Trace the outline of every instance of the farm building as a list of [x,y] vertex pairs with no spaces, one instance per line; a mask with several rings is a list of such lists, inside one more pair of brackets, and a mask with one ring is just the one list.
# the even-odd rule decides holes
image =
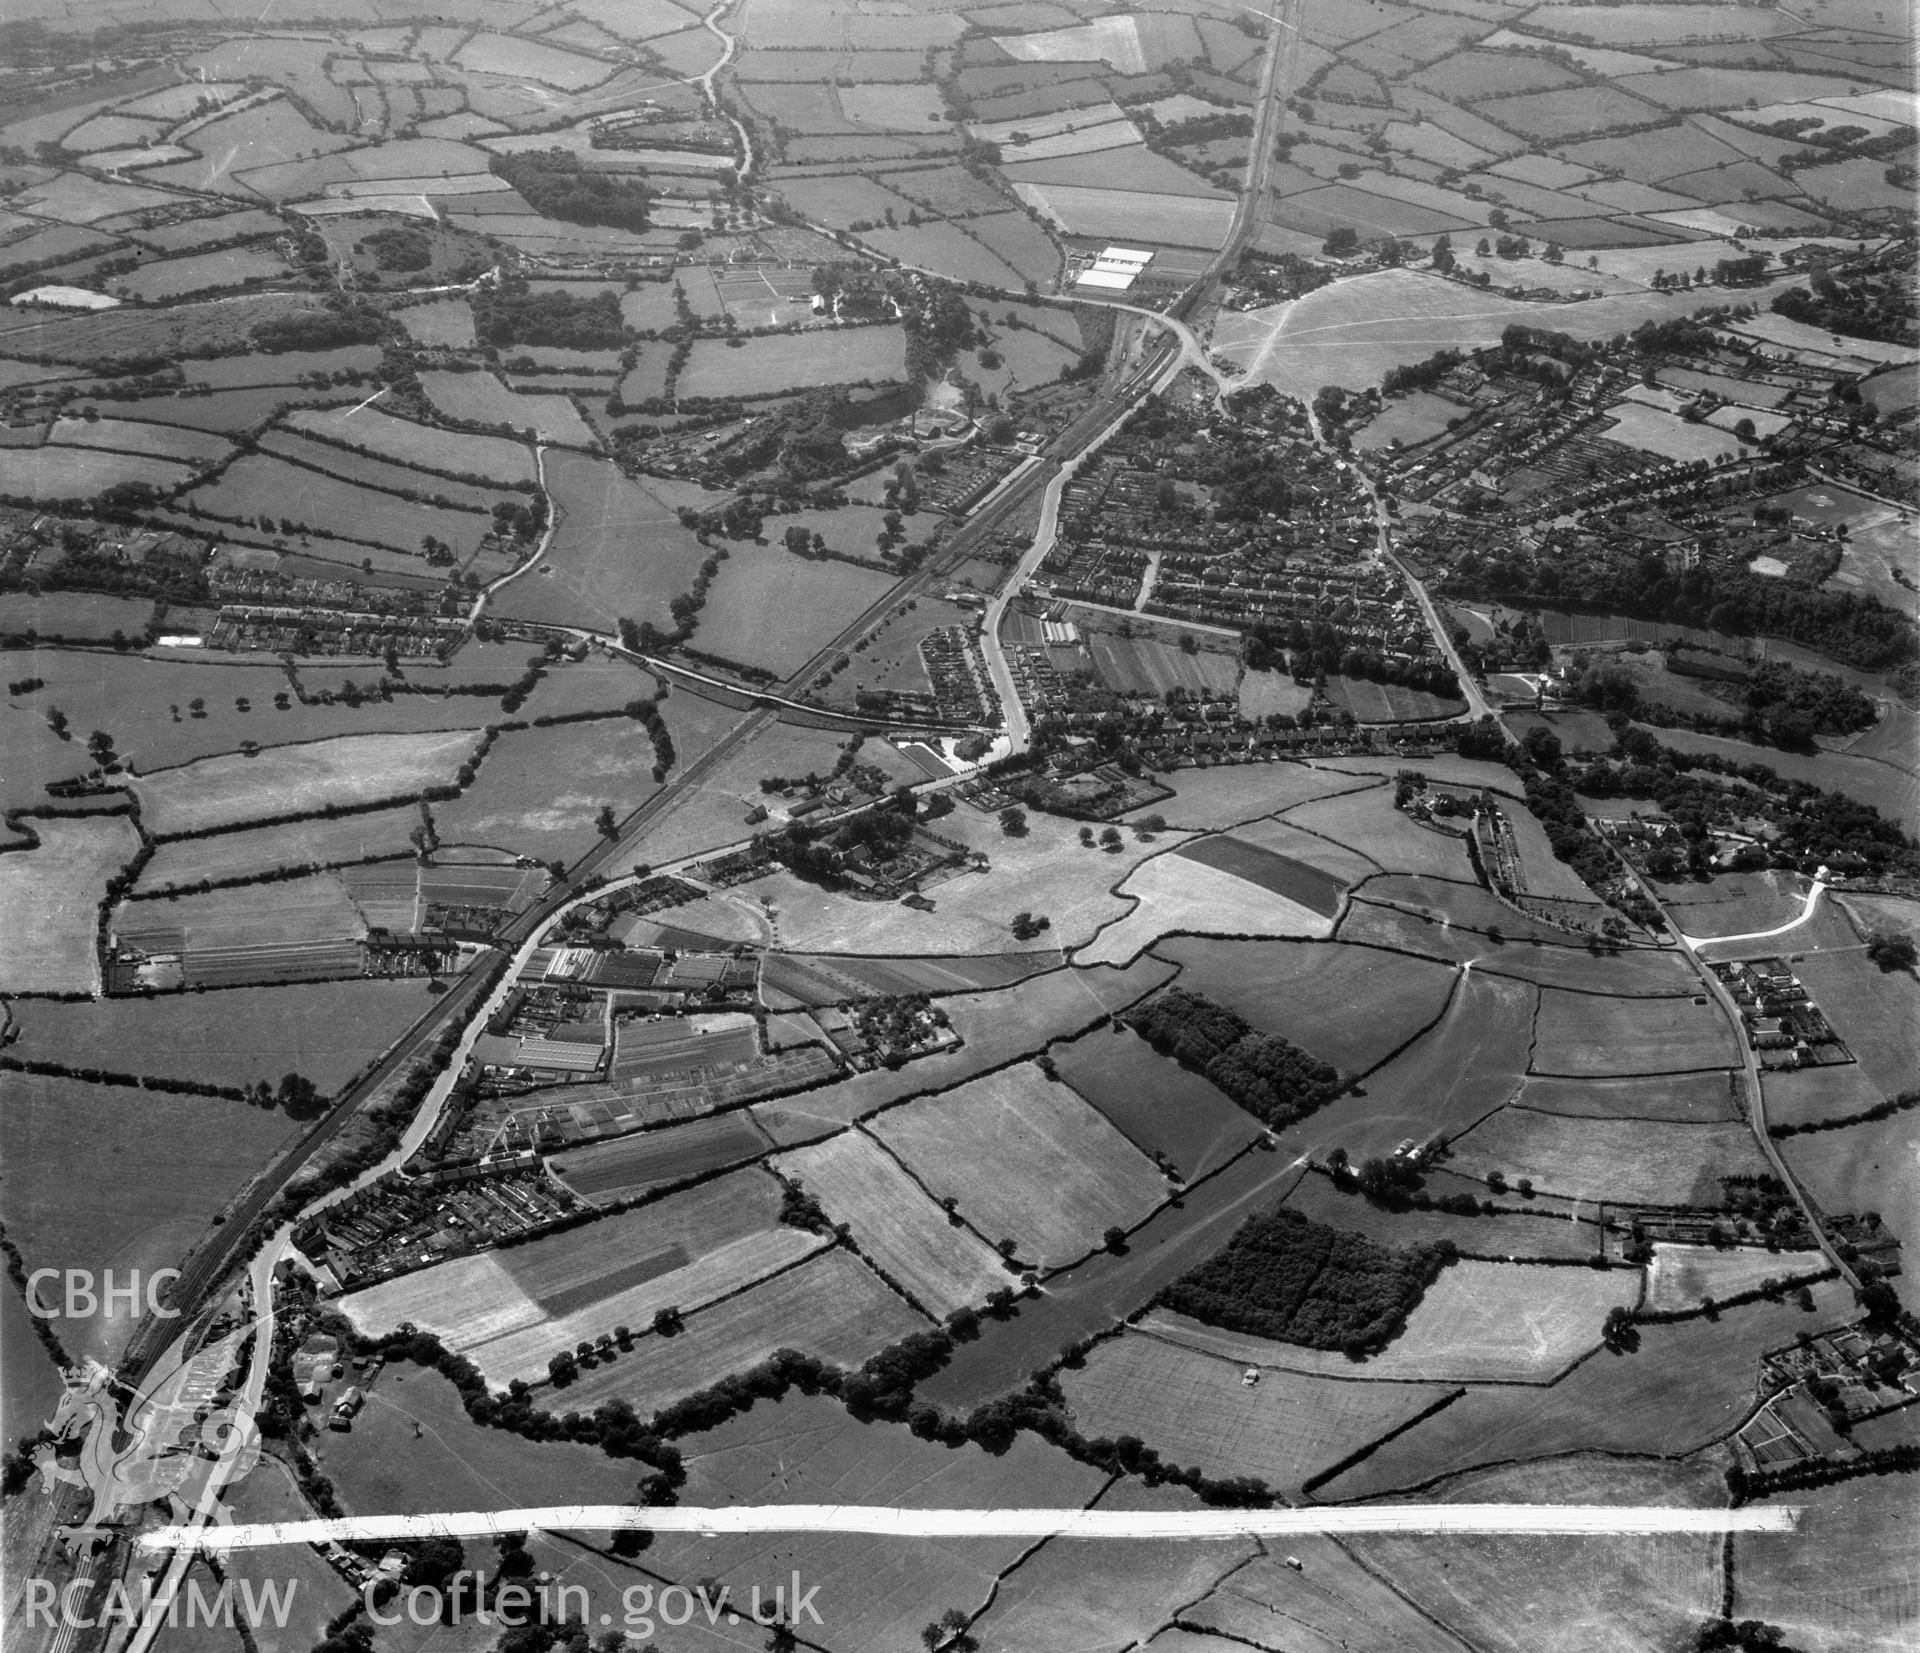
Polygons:
[[1075,286],[1122,293],[1129,289],[1152,261],[1154,253],[1109,245],[1093,259],[1075,278]]

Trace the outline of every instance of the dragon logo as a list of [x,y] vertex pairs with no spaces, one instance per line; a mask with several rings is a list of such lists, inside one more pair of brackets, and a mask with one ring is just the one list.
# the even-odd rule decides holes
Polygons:
[[225,1525],[233,1518],[217,1495],[252,1471],[261,1454],[260,1437],[249,1410],[240,1404],[214,1404],[223,1380],[234,1364],[244,1331],[230,1335],[167,1367],[128,1397],[123,1414],[114,1391],[126,1388],[95,1360],[68,1373],[66,1389],[48,1426],[58,1439],[38,1448],[33,1456],[43,1491],[52,1496],[63,1486],[83,1488],[90,1496],[84,1520],[59,1529],[69,1547],[88,1554],[107,1538],[116,1519],[149,1503],[164,1501],[175,1522],[187,1522],[197,1514]]

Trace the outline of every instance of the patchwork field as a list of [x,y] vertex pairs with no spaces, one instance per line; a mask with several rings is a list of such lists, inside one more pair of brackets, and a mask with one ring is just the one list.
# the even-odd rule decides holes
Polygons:
[[747,1113],[733,1112],[689,1121],[574,1150],[550,1159],[551,1168],[582,1196],[596,1201],[626,1198],[658,1186],[707,1173],[764,1154],[772,1146]]
[[855,1245],[921,1306],[938,1318],[966,1304],[980,1305],[990,1291],[1009,1282],[1002,1260],[980,1239],[953,1224],[891,1154],[857,1129],[774,1159],[771,1167],[822,1202],[831,1222],[850,1224]]
[[1120,886],[1120,893],[1138,903],[1133,912],[1107,927],[1075,956],[1080,963],[1123,963],[1160,938],[1175,933],[1226,936],[1327,936],[1332,926],[1326,915],[1271,889],[1264,889],[1233,873],[1175,854],[1157,856],[1141,864]]
[[1094,1251],[1108,1225],[1131,1228],[1168,1197],[1167,1182],[1141,1152],[1069,1086],[1051,1082],[1032,1064],[1023,1064],[882,1114],[869,1123],[873,1135],[899,1158],[936,1200],[956,1197],[960,1215],[993,1245],[1012,1238],[1022,1261],[1054,1269]]
[[334,866],[408,854],[412,848],[410,837],[422,821],[419,805],[403,805],[389,809],[272,827],[219,833],[209,837],[173,840],[159,847],[143,868],[135,891],[142,894],[189,887],[203,880],[220,881],[256,877],[290,866]]
[[1720,1176],[1761,1174],[1765,1165],[1745,1123],[1660,1124],[1634,1119],[1576,1119],[1509,1106],[1452,1144],[1449,1168],[1476,1179],[1498,1170],[1511,1185],[1525,1175],[1540,1192],[1576,1199],[1664,1205],[1720,1204]]
[[1164,1154],[1189,1182],[1218,1168],[1261,1134],[1258,1122],[1203,1077],[1162,1056],[1134,1032],[1117,1024],[1048,1049],[1062,1078],[1147,1154]]
[[1235,836],[1220,835],[1198,840],[1181,847],[1174,853],[1203,866],[1226,872],[1270,893],[1277,894],[1332,919],[1338,912],[1346,889],[1342,882],[1317,868]]

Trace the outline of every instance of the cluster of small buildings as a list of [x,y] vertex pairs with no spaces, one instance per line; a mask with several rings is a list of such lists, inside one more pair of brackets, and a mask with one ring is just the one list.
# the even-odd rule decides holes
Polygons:
[[976,633],[969,627],[951,626],[936,630],[920,640],[918,648],[933,695],[928,711],[953,722],[980,723],[992,720],[997,706]]
[[207,641],[211,647],[234,652],[263,651],[309,655],[382,655],[391,651],[405,658],[443,658],[466,633],[465,618],[285,605],[223,604]]
[[1750,1044],[1761,1055],[1764,1066],[1834,1065],[1853,1059],[1784,958],[1775,957],[1756,960],[1716,963],[1710,967],[1735,999]]

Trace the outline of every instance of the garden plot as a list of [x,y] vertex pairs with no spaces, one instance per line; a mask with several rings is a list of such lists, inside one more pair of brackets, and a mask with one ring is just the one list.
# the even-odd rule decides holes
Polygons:
[[1010,1282],[1003,1260],[971,1232],[954,1225],[892,1155],[861,1131],[852,1130],[772,1160],[771,1167],[822,1203],[831,1222],[850,1224],[855,1246],[920,1306],[939,1318],[965,1305],[979,1306],[991,1291]]
[[1532,1071],[1545,1074],[1610,1078],[1632,1073],[1659,1074],[1738,1066],[1741,1056],[1723,1013],[1714,1002],[1695,1003],[1697,997],[1631,998],[1543,989]]
[[1137,902],[1134,911],[1108,926],[1076,954],[1077,964],[1124,963],[1161,937],[1176,933],[1240,937],[1267,936],[1330,936],[1331,919],[1310,907],[1235,874],[1171,853],[1143,862],[1120,886],[1120,894]]
[[1443,1269],[1408,1316],[1406,1327],[1385,1349],[1356,1364],[1339,1351],[1307,1349],[1290,1343],[1220,1329],[1166,1310],[1154,1310],[1140,1324],[1143,1331],[1234,1363],[1333,1378],[1350,1377],[1401,1381],[1546,1383],[1600,1344],[1603,1322],[1612,1307],[1633,1307],[1641,1294],[1638,1270],[1541,1269],[1530,1264],[1460,1260]]
[[1451,1391],[1442,1385],[1345,1381],[1273,1370],[1252,1387],[1242,1384],[1243,1364],[1133,1331],[1097,1345],[1080,1369],[1063,1370],[1059,1379],[1080,1431],[1090,1437],[1132,1435],[1157,1449],[1165,1460],[1220,1478],[1249,1474],[1290,1495],[1317,1474],[1446,1401]]
[[1165,1178],[1123,1135],[1067,1085],[1051,1082],[1033,1065],[1023,1064],[879,1115],[869,1128],[937,1199],[956,1197],[960,1215],[995,1244],[1011,1239],[1021,1260],[1050,1270],[1097,1250],[1107,1227],[1133,1228],[1169,1196]]
[[1527,1177],[1538,1192],[1574,1199],[1669,1206],[1722,1204],[1721,1177],[1762,1174],[1767,1168],[1745,1121],[1698,1124],[1662,1124],[1642,1120],[1569,1118],[1509,1106],[1452,1142],[1447,1169],[1480,1180],[1497,1171],[1511,1187]]
[[32,825],[39,846],[0,854],[0,920],[9,941],[0,952],[0,992],[94,992],[98,987],[95,951],[96,920],[107,882],[129,864],[138,849],[138,835],[127,815],[36,820]]
[[249,819],[320,812],[324,807],[376,802],[450,784],[461,765],[470,757],[478,740],[474,730],[416,734],[360,735],[210,758],[134,778],[133,786],[140,797],[146,829],[159,836],[179,835],[239,823]]

